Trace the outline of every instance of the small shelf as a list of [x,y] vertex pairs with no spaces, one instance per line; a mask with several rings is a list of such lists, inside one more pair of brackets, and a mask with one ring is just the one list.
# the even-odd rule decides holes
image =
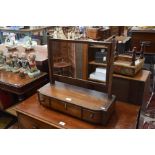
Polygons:
[[101,82],[105,84],[106,84],[106,81],[99,80],[90,78],[88,78],[88,80],[96,82]]
[[107,49],[107,47],[103,45],[90,45],[89,48],[98,48],[103,49]]
[[94,61],[90,61],[89,63],[90,65],[94,65],[106,67],[108,65],[103,63],[98,63]]

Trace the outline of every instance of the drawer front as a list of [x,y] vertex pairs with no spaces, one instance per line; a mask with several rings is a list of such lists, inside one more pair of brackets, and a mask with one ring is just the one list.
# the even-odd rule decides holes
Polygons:
[[100,111],[96,112],[86,109],[83,109],[82,117],[83,119],[84,120],[95,123],[101,123],[102,119],[102,113]]
[[39,93],[38,95],[39,101],[41,104],[47,107],[51,106],[50,105],[50,97],[43,95]]
[[69,114],[76,117],[81,118],[81,107],[76,106],[71,104],[69,104],[67,105],[67,109],[66,109],[68,114]]
[[18,122],[19,128],[24,129],[52,129],[53,128],[54,130],[55,126],[54,128],[53,126],[40,121],[41,120],[37,120],[29,116],[19,113],[18,114]]
[[62,101],[61,101],[51,98],[50,107],[55,110],[58,110],[62,112],[66,112],[67,107],[67,103],[66,103]]
[[55,99],[51,99],[51,104],[50,104],[52,109],[54,109],[68,114],[76,117],[81,118],[81,108],[75,105],[73,105],[69,103],[61,101]]

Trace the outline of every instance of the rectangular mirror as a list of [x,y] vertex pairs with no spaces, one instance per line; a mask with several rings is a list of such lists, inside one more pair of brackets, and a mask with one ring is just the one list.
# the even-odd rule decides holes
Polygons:
[[84,63],[84,59],[83,54],[86,52],[85,49],[86,44],[78,43],[68,42],[62,41],[64,42],[55,42],[52,47],[53,55],[53,63],[54,74],[59,75],[75,78],[81,79],[85,79],[86,73],[83,69],[85,64]]
[[[107,89],[107,86],[109,82],[109,70],[111,66],[109,59],[111,55],[112,44],[111,43],[95,41],[88,41],[70,40],[54,39],[50,38],[48,41],[48,49],[49,61],[50,71],[51,83],[53,83],[55,79],[56,80],[63,82],[70,83],[68,84],[80,85],[84,87],[95,89],[100,89],[102,86],[102,91],[103,90]],[[104,86],[105,89],[103,89]]]

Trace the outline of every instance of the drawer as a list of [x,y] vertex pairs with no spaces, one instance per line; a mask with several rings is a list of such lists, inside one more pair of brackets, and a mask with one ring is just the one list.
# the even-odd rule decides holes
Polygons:
[[53,98],[51,98],[50,105],[51,108],[55,110],[58,110],[62,112],[66,112],[67,104],[66,102],[60,101]]
[[56,128],[51,125],[45,123],[41,121],[26,115],[21,113],[18,113],[18,122],[19,128],[24,129],[51,129],[54,128],[52,129]]
[[39,100],[41,104],[47,107],[51,106],[50,105],[50,97],[43,95],[39,93],[38,94]]
[[78,118],[81,118],[81,107],[76,106],[71,104],[69,104],[67,105],[67,109],[66,109],[68,114],[69,114]]
[[83,111],[82,116],[83,120],[84,120],[95,123],[101,123],[102,117],[102,113],[100,111],[96,112],[86,109],[83,109],[82,113]]
[[76,117],[81,118],[81,107],[75,105],[65,102],[54,99],[51,99],[51,103],[50,104],[52,109],[60,111]]

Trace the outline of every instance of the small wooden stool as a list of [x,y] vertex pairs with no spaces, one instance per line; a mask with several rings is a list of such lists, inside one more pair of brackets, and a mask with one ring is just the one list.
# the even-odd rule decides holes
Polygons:
[[71,69],[71,65],[72,67],[71,63],[67,62],[65,62],[61,61],[63,62],[58,62],[54,63],[54,69],[55,73],[62,75],[71,76],[72,74]]

